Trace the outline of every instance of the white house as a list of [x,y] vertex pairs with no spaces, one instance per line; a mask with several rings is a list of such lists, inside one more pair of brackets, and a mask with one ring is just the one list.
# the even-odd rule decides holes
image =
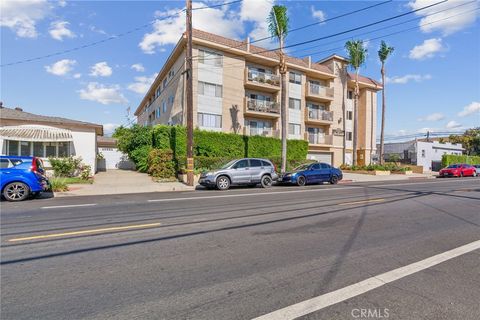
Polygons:
[[57,117],[39,115],[25,112],[20,108],[13,109],[0,106],[0,155],[39,156],[46,162],[46,166],[49,167],[48,160],[49,157],[62,157],[73,156],[82,158],[82,163],[91,166],[92,176],[97,170],[97,136],[103,136],[103,126],[96,124],[63,118]]
[[414,165],[423,166],[424,171],[438,171],[441,166],[441,161],[444,154],[462,155],[465,150],[461,144],[443,143],[436,141],[427,141],[413,140],[413,141],[394,143],[385,143],[384,148],[384,156],[386,161],[393,159],[399,159],[401,162]]

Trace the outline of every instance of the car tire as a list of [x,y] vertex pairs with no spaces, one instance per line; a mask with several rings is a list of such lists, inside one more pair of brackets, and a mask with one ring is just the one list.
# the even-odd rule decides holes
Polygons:
[[272,177],[268,175],[263,175],[261,179],[261,184],[262,188],[268,188],[272,186],[273,182]]
[[338,176],[334,175],[332,175],[332,176],[329,182],[330,182],[330,184],[334,185],[338,183]]
[[297,185],[300,186],[305,186],[306,184],[306,178],[303,176],[299,176],[297,179]]
[[216,181],[216,186],[218,190],[228,190],[230,186],[230,179],[226,176],[219,176]]
[[3,195],[7,201],[15,202],[18,201],[22,201],[26,199],[30,196],[30,190],[29,186],[24,183],[20,182],[13,182],[6,185],[3,191]]

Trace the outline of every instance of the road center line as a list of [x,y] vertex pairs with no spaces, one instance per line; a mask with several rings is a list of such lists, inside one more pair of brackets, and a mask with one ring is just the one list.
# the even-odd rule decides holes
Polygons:
[[292,305],[253,319],[254,320],[279,320],[294,319],[320,310],[327,307],[357,296],[377,288],[394,281],[431,267],[446,261],[475,250],[480,249],[480,239],[473,242],[408,265],[390,271],[367,279],[343,288]]
[[34,240],[53,238],[68,236],[77,235],[96,233],[108,232],[113,231],[120,231],[133,229],[146,228],[156,227],[161,225],[161,223],[153,223],[149,224],[133,225],[106,228],[96,229],[84,230],[68,232],[55,234],[50,234],[18,238],[9,239],[8,241],[11,242]]
[[383,198],[377,198],[379,199],[374,199],[358,201],[350,202],[340,203],[337,205],[351,205],[367,203],[378,202],[382,202],[386,200]]
[[294,190],[275,192],[267,192],[251,193],[237,194],[221,195],[215,196],[193,197],[176,198],[168,199],[156,199],[148,200],[148,202],[164,202],[175,201],[196,200],[207,199],[224,198],[237,197],[252,196],[273,195],[277,194],[294,193],[318,192],[325,191],[331,191],[336,190],[338,191],[352,189],[357,189],[360,187],[343,187],[339,188],[319,189],[310,189]]
[[41,207],[41,209],[49,209],[62,208],[79,207],[95,206],[98,204],[92,203],[90,204],[83,204],[69,205],[51,206]]

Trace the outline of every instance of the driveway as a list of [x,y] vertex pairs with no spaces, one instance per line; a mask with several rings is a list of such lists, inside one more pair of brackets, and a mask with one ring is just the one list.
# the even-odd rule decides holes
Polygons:
[[180,191],[193,190],[193,187],[189,187],[179,182],[168,182],[162,183],[154,182],[148,174],[127,170],[108,170],[105,172],[100,172],[95,175],[95,180],[93,184],[77,184],[69,185],[69,192],[59,192],[55,193],[55,196],[71,196],[94,195],[119,194],[134,193],[162,192],[163,191]]

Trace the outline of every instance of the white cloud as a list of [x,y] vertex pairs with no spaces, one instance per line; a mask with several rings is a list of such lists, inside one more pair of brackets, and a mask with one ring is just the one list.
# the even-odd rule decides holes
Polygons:
[[[153,31],[145,34],[139,46],[144,53],[152,54],[158,51],[166,51],[162,46],[172,44],[176,44],[185,30],[185,14],[184,12],[174,17],[168,17],[177,13],[182,8],[177,8],[164,12],[156,12],[155,15],[163,20],[157,20],[153,25]],[[238,38],[243,32],[243,27],[238,16],[233,12],[228,10],[228,6],[217,8],[211,8],[195,11],[195,16],[193,20],[193,27],[201,30],[210,31],[223,36],[231,38]],[[207,4],[200,2],[196,2],[191,5],[194,8],[207,6]]]
[[77,73],[73,75],[73,78],[77,79],[81,77],[81,74],[79,73]]
[[59,6],[61,7],[65,7],[67,4],[66,0],[59,0],[58,3]]
[[[416,15],[424,17],[419,22],[421,30],[425,33],[429,33],[435,31],[440,31],[445,36],[452,34],[465,28],[473,24],[476,20],[479,14],[478,8],[480,7],[480,3],[475,1],[467,5],[459,6],[459,4],[465,3],[465,0],[448,0],[450,1],[422,10],[417,12]],[[416,0],[408,2],[408,6],[413,9],[417,9],[439,2],[436,0]],[[443,12],[435,13],[442,10]],[[450,10],[443,11],[443,10],[448,9]],[[460,6],[456,8],[452,7]]]
[[86,100],[95,101],[105,105],[117,103],[118,104],[124,104],[128,102],[128,101],[123,95],[120,91],[120,87],[117,85],[111,85],[109,86],[97,83],[98,82],[90,82],[85,89],[79,90],[80,98]]
[[148,90],[158,74],[159,73],[156,73],[149,77],[143,76],[135,77],[135,82],[130,84],[129,84],[127,88],[132,91],[141,94],[145,94]]
[[409,56],[410,59],[419,60],[423,60],[425,59],[434,57],[437,52],[444,50],[444,48],[442,44],[442,39],[440,38],[431,38],[433,39],[428,39],[424,41],[421,45],[416,46],[410,51]]
[[93,32],[94,32],[104,35],[108,35],[108,33],[102,29],[100,29],[93,25],[91,25],[90,27],[89,25],[89,30]]
[[469,115],[477,113],[480,115],[480,102],[473,102],[469,105],[464,107],[464,108],[460,113],[459,111],[458,116],[463,117],[465,117]]
[[457,129],[463,126],[459,123],[453,120],[451,121],[450,121],[446,124],[446,128],[449,129]]
[[429,80],[432,78],[430,74],[421,75],[419,74],[406,74],[408,75],[400,76],[395,76],[391,78],[387,77],[386,79],[386,83],[399,84],[405,84],[411,81],[417,82],[421,82],[425,80]]
[[439,121],[445,118],[445,116],[443,114],[439,113],[433,113],[424,117],[421,117],[416,120],[420,121]]
[[45,66],[45,68],[47,72],[58,76],[62,76],[66,75],[71,71],[73,70],[73,66],[76,64],[76,60],[64,59],[56,62],[51,65],[47,66]]
[[311,6],[312,17],[321,22],[325,21],[326,17],[326,14],[321,10],[315,10],[314,6]]
[[103,62],[99,62],[92,66],[91,65],[90,71],[91,69],[90,75],[96,77],[100,76],[103,77],[107,77],[111,75],[112,73],[112,69],[105,61]]
[[131,65],[131,69],[132,69],[138,72],[144,72],[145,70],[144,66],[140,63],[135,64]]
[[49,32],[52,38],[61,41],[65,38],[73,38],[77,36],[72,32],[72,31],[68,29],[69,22],[65,21],[56,21],[51,23],[50,27]]
[[[270,37],[270,33],[268,27],[267,18],[275,1],[271,0],[260,1],[256,0],[244,0],[241,5],[240,16],[241,22],[249,22],[253,23],[253,28],[249,34],[249,36],[252,40],[256,40],[268,37]],[[275,41],[275,39],[270,39],[266,40],[260,41],[256,44],[262,47],[271,48],[278,46]]]
[[28,38],[36,38],[38,34],[36,28],[37,23],[45,18],[51,11],[52,7],[50,3],[45,0],[24,0],[20,1],[14,0],[2,0],[0,3],[0,26],[9,28],[16,33],[17,37]]
[[104,125],[103,123],[104,135],[108,136],[112,134],[116,128],[120,126],[119,124],[109,123],[105,123]]

